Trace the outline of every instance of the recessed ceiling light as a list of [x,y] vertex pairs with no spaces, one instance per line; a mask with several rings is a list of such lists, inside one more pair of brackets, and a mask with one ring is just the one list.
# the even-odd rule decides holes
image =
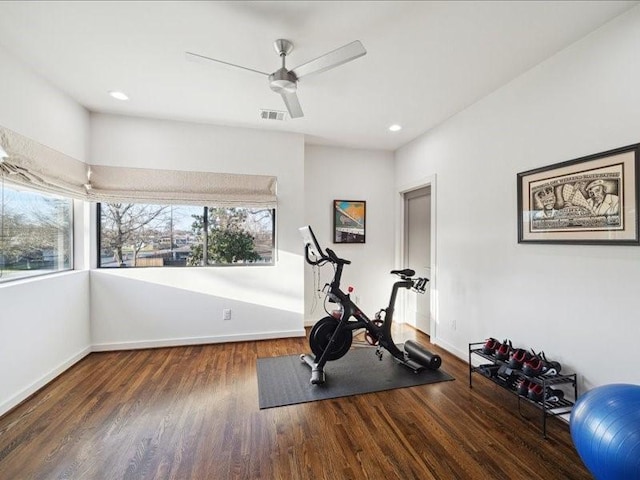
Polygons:
[[118,91],[109,91],[110,96],[111,96],[116,99],[121,100],[129,100],[129,98],[125,93]]
[[389,127],[389,129],[390,131],[395,132],[399,131],[403,128],[401,126],[397,124],[394,124]]

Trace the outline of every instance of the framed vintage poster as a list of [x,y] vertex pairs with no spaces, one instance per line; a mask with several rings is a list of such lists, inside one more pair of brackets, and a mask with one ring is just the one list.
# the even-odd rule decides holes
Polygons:
[[333,200],[333,243],[365,243],[366,233],[365,227],[366,215],[366,201],[342,200]]
[[638,214],[638,180],[640,143],[517,174],[518,214],[518,243],[618,244],[623,245],[639,245]]

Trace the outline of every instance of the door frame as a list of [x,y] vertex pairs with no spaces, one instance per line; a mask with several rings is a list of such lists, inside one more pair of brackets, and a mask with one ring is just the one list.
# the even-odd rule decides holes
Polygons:
[[[437,230],[436,226],[437,198],[436,174],[422,178],[408,184],[403,185],[397,188],[396,218],[398,219],[396,233],[396,265],[400,268],[408,268],[405,264],[406,248],[406,242],[405,233],[406,229],[405,206],[405,194],[418,189],[426,187],[430,187],[431,193],[431,222],[430,249],[431,263],[430,267],[431,273],[431,277],[428,284],[430,291],[430,339],[431,343],[437,344],[438,305],[437,284],[437,251],[436,244]],[[401,309],[399,317],[404,320],[407,310],[407,296],[403,295],[400,304]]]

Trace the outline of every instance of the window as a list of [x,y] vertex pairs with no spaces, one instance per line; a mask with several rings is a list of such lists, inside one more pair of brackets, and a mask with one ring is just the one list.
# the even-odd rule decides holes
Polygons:
[[184,266],[274,264],[274,251],[275,209],[262,208],[181,206],[175,205],[166,206],[130,203],[98,203],[98,222],[99,226],[98,247],[99,255],[98,266],[103,268],[165,266]]
[[3,183],[0,188],[0,283],[17,279],[72,269],[72,200],[58,196],[38,193],[22,187],[17,187]]

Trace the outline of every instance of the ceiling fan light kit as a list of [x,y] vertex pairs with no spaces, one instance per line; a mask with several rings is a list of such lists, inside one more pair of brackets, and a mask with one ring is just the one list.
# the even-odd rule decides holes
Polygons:
[[282,60],[282,67],[270,74],[249,68],[190,52],[186,52],[187,59],[198,61],[212,61],[239,68],[268,76],[270,89],[281,95],[291,118],[300,118],[304,115],[296,93],[298,80],[303,77],[328,70],[365,55],[366,51],[361,42],[357,40],[290,70],[286,69],[286,56],[290,54],[293,49],[293,43],[285,39],[279,39],[274,42],[274,48]]

